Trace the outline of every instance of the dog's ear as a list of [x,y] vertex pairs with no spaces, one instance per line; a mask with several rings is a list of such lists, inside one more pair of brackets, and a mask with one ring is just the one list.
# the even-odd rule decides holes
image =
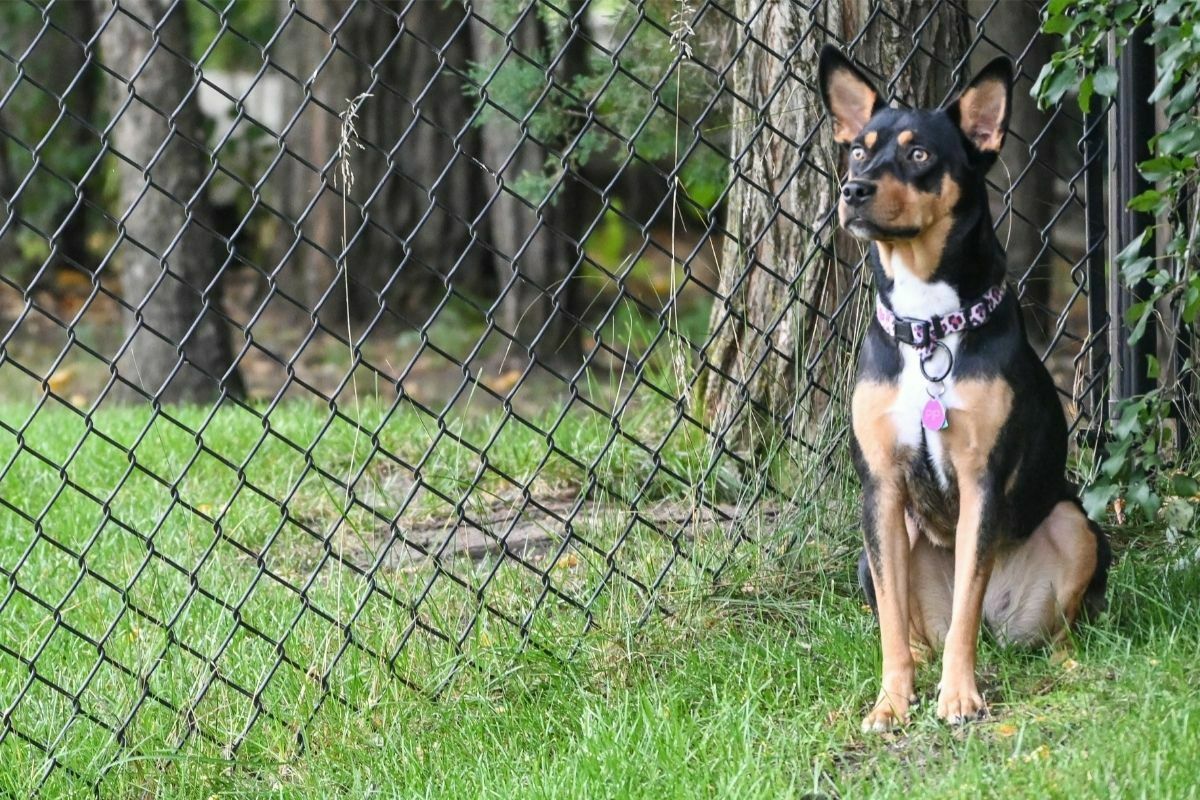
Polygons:
[[1014,68],[1010,58],[1002,56],[993,60],[981,69],[962,92],[946,109],[947,113],[959,128],[976,152],[990,161],[997,157],[1004,143],[1011,113]]
[[849,144],[861,131],[873,114],[885,106],[881,97],[861,71],[850,62],[842,52],[832,45],[825,45],[820,54],[818,82],[823,101],[831,116],[834,127],[834,141],[840,144]]

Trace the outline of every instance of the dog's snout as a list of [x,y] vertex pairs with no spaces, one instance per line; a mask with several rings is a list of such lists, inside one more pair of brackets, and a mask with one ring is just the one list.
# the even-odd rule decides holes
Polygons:
[[863,204],[873,196],[876,190],[876,185],[872,182],[860,180],[850,180],[842,188],[842,196],[845,202],[851,206],[859,206]]

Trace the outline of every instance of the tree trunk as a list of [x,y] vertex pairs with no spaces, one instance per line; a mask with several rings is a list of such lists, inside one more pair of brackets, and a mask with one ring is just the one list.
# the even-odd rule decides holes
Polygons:
[[[220,278],[225,258],[223,243],[211,230],[212,212],[207,196],[206,173],[209,159],[200,112],[192,92],[196,78],[187,57],[191,46],[187,5],[169,0],[121,0],[121,11],[110,17],[99,41],[105,64],[127,82],[109,98],[114,121],[109,142],[116,154],[121,188],[117,214],[126,228],[117,246],[122,299],[134,309],[125,313],[125,329],[130,344],[116,364],[119,376],[142,392],[164,402],[208,402],[225,392],[241,394],[243,387],[232,358],[229,330],[220,313]],[[107,3],[101,3],[102,15],[112,11]]]
[[[56,79],[50,88],[62,96],[81,71],[87,70],[71,93],[67,105],[76,117],[89,123],[95,123],[97,75],[95,66],[86,63],[82,48],[67,48],[59,55]],[[59,210],[54,223],[62,229],[57,243],[58,253],[57,270],[80,270],[90,273],[94,267],[87,251],[88,221],[85,206],[73,197]],[[57,4],[51,8],[59,14],[56,21],[71,38],[81,43],[90,41],[96,30],[95,8],[88,1],[64,4]],[[99,145],[95,134],[82,124],[73,123],[72,144],[77,153],[96,153]],[[71,179],[81,181],[79,188],[81,194],[90,199],[95,187],[82,181],[80,175],[72,174]]]
[[[458,290],[478,290],[487,270],[489,255],[475,244],[469,227],[481,204],[481,171],[469,156],[478,150],[477,133],[468,126],[472,106],[456,73],[469,69],[470,45],[461,4],[437,2],[354,3],[349,0],[302,0],[298,7],[318,25],[296,18],[288,27],[296,45],[286,48],[285,67],[303,81],[313,76],[312,99],[286,141],[312,168],[292,161],[287,182],[288,215],[296,220],[316,195],[320,197],[302,225],[302,233],[317,246],[298,249],[290,286],[299,285],[302,300],[312,308],[325,295],[321,316],[326,322],[344,319],[345,293],[341,287],[343,238],[349,245],[344,263],[349,268],[350,316],[368,321],[377,315],[382,303],[412,325],[421,325],[447,292],[447,280]],[[358,143],[349,150],[353,181],[343,230],[343,185],[339,157],[344,113],[352,101],[364,94],[355,124]],[[304,102],[304,94],[296,90],[296,103]]]
[[[588,216],[583,206],[587,200],[572,174],[547,173],[546,165],[564,155],[556,149],[572,141],[571,131],[559,131],[551,143],[534,141],[519,120],[527,108],[503,108],[504,99],[498,97],[497,83],[512,79],[510,71],[527,62],[510,51],[516,51],[546,69],[560,47],[566,48],[551,77],[557,86],[568,86],[586,67],[582,34],[567,30],[565,43],[554,41],[541,18],[525,4],[499,0],[482,0],[473,4],[476,13],[507,36],[477,27],[474,45],[476,59],[488,75],[499,67],[496,78],[481,90],[485,97],[485,121],[482,148],[483,160],[494,174],[489,189],[496,197],[487,214],[487,238],[495,253],[498,280],[497,325],[518,343],[509,353],[519,359],[533,357],[542,364],[566,368],[578,366],[580,347],[577,325],[577,287],[573,276],[581,257],[581,240]],[[563,16],[577,16],[579,0],[564,4]]]
[[[843,370],[851,359],[856,330],[846,330],[845,300],[859,285],[853,273],[863,250],[834,231],[837,178],[844,170],[818,97],[811,88],[823,31],[838,32],[841,41],[850,41],[869,23],[850,55],[876,74],[879,89],[910,105],[937,105],[947,96],[952,69],[968,42],[965,16],[951,4],[928,0],[893,5],[888,15],[871,16],[872,0],[822,3],[815,11],[785,0],[736,0],[735,16],[749,22],[741,29],[731,79],[733,95],[746,101],[734,107],[730,152],[735,155],[719,281],[719,295],[709,319],[713,340],[708,349],[703,399],[706,416],[728,447],[750,451],[762,446],[761,431],[779,431],[778,421],[789,420],[792,427],[816,422],[834,389],[834,369]],[[906,62],[913,47],[911,31],[921,28],[921,52]],[[943,64],[933,63],[926,53],[936,53]]]

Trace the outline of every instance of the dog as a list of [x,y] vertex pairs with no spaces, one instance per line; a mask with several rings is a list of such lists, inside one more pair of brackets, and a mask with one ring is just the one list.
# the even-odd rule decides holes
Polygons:
[[876,308],[862,344],[851,403],[852,459],[863,489],[863,551],[859,564],[859,581],[878,622],[882,651],[881,691],[862,724],[863,731],[885,731],[907,723],[914,703],[914,666],[925,653],[943,653],[936,716],[954,725],[987,715],[976,680],[977,639],[983,624],[1002,642],[1038,645],[1059,641],[1077,620],[1102,611],[1111,556],[1107,536],[1086,517],[1066,473],[1068,428],[1052,379],[1027,339],[1015,290],[1006,284],[1006,255],[993,229],[985,178],[1005,142],[1012,101],[1013,65],[1006,57],[994,59],[943,109],[890,108],[862,71],[831,44],[820,54],[818,84],[837,142],[848,150],[848,173],[838,203],[839,222],[852,236],[870,243],[869,263],[876,289]]

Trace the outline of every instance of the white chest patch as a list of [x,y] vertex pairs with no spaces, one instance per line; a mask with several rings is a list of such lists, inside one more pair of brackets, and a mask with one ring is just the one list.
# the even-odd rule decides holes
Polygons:
[[[923,409],[930,398],[930,384],[921,370],[920,356],[915,348],[902,345],[900,350],[903,363],[896,400],[890,411],[897,434],[898,444],[918,449],[924,436],[935,472],[944,488],[949,487],[941,432],[924,430],[921,421]],[[924,319],[947,314],[962,307],[962,303],[956,291],[944,282],[926,282],[917,277],[894,251],[890,267],[895,281],[890,299],[894,312],[900,316]],[[962,407],[954,390],[954,378],[952,373],[943,381],[944,391],[940,398],[946,409]],[[946,354],[939,348],[927,365],[929,373],[935,375],[945,370]],[[962,334],[954,333],[942,340],[955,356]]]

